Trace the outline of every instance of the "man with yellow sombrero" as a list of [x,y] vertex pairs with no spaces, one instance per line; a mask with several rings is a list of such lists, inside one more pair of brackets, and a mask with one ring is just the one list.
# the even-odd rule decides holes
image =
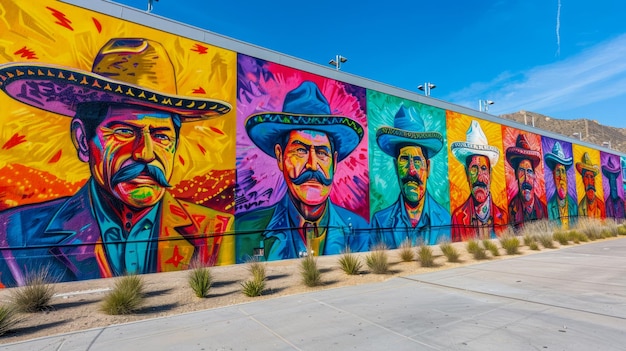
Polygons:
[[12,63],[0,66],[0,88],[9,96],[28,105],[71,118],[71,137],[79,159],[89,165],[91,176],[86,185],[73,196],[16,208],[0,213],[0,244],[2,248],[0,264],[0,279],[5,286],[23,285],[30,270],[48,267],[51,276],[63,281],[178,270],[187,268],[192,261],[207,265],[233,262],[234,253],[221,250],[228,246],[222,234],[232,229],[233,221],[232,215],[176,199],[167,191],[174,168],[181,124],[220,116],[230,111],[230,106],[223,101],[178,95],[174,68],[164,47],[155,41],[138,38],[116,38],[104,45],[95,58],[91,72],[40,63]]
[[394,118],[394,127],[384,126],[377,130],[377,143],[381,150],[393,158],[400,191],[398,199],[394,204],[375,213],[372,220],[372,227],[375,231],[374,244],[381,243],[391,249],[395,249],[407,241],[412,245],[421,244],[434,245],[441,241],[450,239],[449,234],[450,216],[449,211],[439,204],[427,191],[427,183],[431,168],[430,159],[440,151],[443,145],[443,138],[440,132],[426,132],[422,118],[418,111],[412,107],[401,106]]
[[599,173],[599,167],[593,163],[589,154],[585,152],[582,157],[580,162],[576,162],[576,168],[579,174],[581,175],[585,193],[585,195],[579,203],[578,210],[579,217],[580,216],[595,218],[605,218],[605,205],[603,201],[596,196],[595,178]]
[[249,116],[245,124],[246,132],[255,145],[266,154],[276,159],[277,165],[287,188],[287,194],[273,206],[259,209],[238,216],[236,224],[237,229],[236,248],[238,262],[244,262],[254,255],[270,260],[295,258],[312,253],[316,255],[338,254],[348,250],[352,252],[367,251],[369,242],[368,222],[357,214],[332,202],[330,196],[337,165],[352,153],[363,137],[363,127],[356,121],[350,118],[331,114],[330,105],[315,83],[305,80],[301,85],[289,92],[284,99],[282,112],[264,112]]

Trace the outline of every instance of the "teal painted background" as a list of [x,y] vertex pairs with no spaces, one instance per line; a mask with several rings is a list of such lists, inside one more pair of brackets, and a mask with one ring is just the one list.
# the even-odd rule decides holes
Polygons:
[[445,110],[432,106],[367,89],[367,114],[369,123],[370,177],[370,218],[376,212],[393,204],[397,199],[400,193],[400,189],[395,168],[393,162],[393,158],[383,152],[379,147],[376,141],[376,131],[383,126],[393,126],[394,116],[402,105],[415,108],[420,114],[424,122],[426,131],[436,131],[441,133],[444,139],[444,144],[441,151],[431,158],[430,164],[431,168],[427,184],[427,190],[436,201],[449,211],[449,195],[448,168],[446,126]]

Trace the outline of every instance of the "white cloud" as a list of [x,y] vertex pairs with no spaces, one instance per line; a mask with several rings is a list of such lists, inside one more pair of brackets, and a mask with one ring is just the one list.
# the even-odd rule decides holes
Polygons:
[[478,99],[488,98],[497,102],[490,109],[490,113],[497,114],[515,112],[521,110],[533,111],[545,114],[559,114],[559,111],[569,111],[613,98],[625,94],[624,103],[626,107],[626,33],[613,39],[599,44],[573,57],[552,64],[536,67],[527,71],[518,73],[504,72],[489,82],[475,83],[460,91],[451,94],[445,99],[454,103],[476,109]]

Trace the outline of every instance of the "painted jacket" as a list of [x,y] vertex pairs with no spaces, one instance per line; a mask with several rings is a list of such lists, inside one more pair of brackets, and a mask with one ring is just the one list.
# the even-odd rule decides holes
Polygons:
[[606,199],[605,206],[606,204],[606,218],[615,218],[617,219],[626,217],[625,216],[624,202],[620,197],[614,198],[610,196]]
[[[300,217],[287,194],[279,202],[272,206],[248,212],[237,218],[236,225],[237,229],[236,248],[238,263],[246,262],[253,256],[263,256],[267,260],[275,260],[297,258],[307,251],[306,245],[299,232],[298,225],[291,220],[294,216]],[[323,249],[320,249],[320,255],[339,254],[348,249],[352,252],[360,252],[369,250],[370,233],[368,223],[360,216],[327,200],[327,208],[325,217],[327,231]]]
[[451,236],[453,242],[464,241],[471,239],[478,238],[481,228],[488,228],[490,237],[494,238],[507,228],[508,222],[507,213],[501,208],[494,203],[492,197],[490,200],[491,215],[484,226],[478,219],[475,209],[476,205],[471,194],[464,204],[456,209],[452,215],[452,225]]
[[595,202],[598,202],[594,212],[589,212],[588,208],[587,197],[583,195],[583,197],[579,204],[578,208],[578,212],[579,216],[589,217],[596,218],[606,218],[605,210],[605,206],[604,202],[597,197],[595,198]]
[[[70,281],[110,277],[114,275],[111,269],[102,241],[99,225],[93,214],[89,186],[85,186],[74,195],[39,204],[27,205],[0,213],[0,280],[4,286],[24,285],[27,272],[35,267],[47,267],[51,276],[60,281]],[[220,235],[231,230],[234,216],[173,198],[168,192],[162,200],[158,218],[158,240],[151,239],[152,248],[147,257],[149,270],[143,273],[172,271],[186,269],[193,259],[208,265],[234,263],[233,238]]]
[[396,249],[408,238],[413,246],[422,243],[429,245],[434,245],[443,240],[450,240],[450,216],[449,211],[435,201],[427,191],[422,215],[417,225],[413,228],[407,213],[402,195],[390,206],[375,213],[372,220],[372,226],[375,235],[371,244],[384,243],[388,249]]
[[509,203],[509,213],[511,224],[518,228],[522,226],[525,221],[530,221],[543,219],[548,217],[547,208],[545,204],[540,200],[540,198],[533,193],[534,203],[532,212],[529,214],[525,212],[521,196],[518,192]]
[[[555,193],[548,202],[547,206],[550,219],[557,221],[561,226],[561,223],[558,202],[558,195]],[[578,208],[576,203],[574,199],[568,194],[567,194],[566,198],[568,210],[568,217],[570,225],[574,225],[578,215]]]

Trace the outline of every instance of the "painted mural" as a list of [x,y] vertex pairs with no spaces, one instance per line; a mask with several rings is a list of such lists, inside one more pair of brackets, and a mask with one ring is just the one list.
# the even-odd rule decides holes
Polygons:
[[578,213],[577,197],[576,192],[575,169],[572,154],[572,147],[570,143],[546,137],[542,137],[542,146],[544,153],[545,168],[544,179],[546,185],[547,205],[547,209],[549,218],[565,229],[575,225]]
[[576,179],[578,199],[578,215],[593,218],[606,218],[606,213],[602,185],[602,179],[600,173],[600,151],[574,144],[573,148],[574,160],[577,173]]
[[514,128],[502,126],[503,145],[505,152],[505,176],[507,189],[509,223],[518,229],[523,226],[524,222],[544,219],[548,218],[545,195],[541,142],[540,135],[524,132]]
[[238,233],[236,237],[237,261],[244,262],[254,256],[269,260],[295,258],[312,253],[316,255],[338,254],[346,250],[354,252],[367,251],[369,247],[369,190],[367,156],[367,127],[365,89],[353,86],[240,54],[238,69],[239,82],[237,99],[238,131],[236,223]]
[[29,269],[47,267],[52,275],[62,280],[88,279],[127,274],[157,272],[184,269],[195,263],[206,265],[234,263],[234,241],[231,235],[234,225],[235,117],[233,111],[235,86],[235,53],[94,13],[89,13],[61,3],[34,5],[21,2],[4,2],[2,27],[5,65],[0,66],[0,94],[2,142],[0,162],[1,184],[0,241],[2,248],[0,276],[3,285],[23,284]]
[[318,75],[58,2],[4,0],[1,5],[0,96],[0,283],[4,286],[24,285],[28,275],[46,266],[59,280],[66,281],[186,269],[190,267],[242,263],[252,259],[271,260],[367,251],[381,244],[392,249],[405,244],[415,245],[498,237],[531,221],[545,219],[571,229],[581,217],[625,219],[626,157],[529,131],[523,126],[513,127]]
[[445,151],[445,110],[399,98],[368,89],[368,117],[370,125],[370,168],[371,190],[370,210],[372,214],[372,245],[383,243],[386,247],[394,249],[407,242],[414,246],[421,244],[433,245],[443,241],[450,241],[449,187],[447,181],[447,159]]
[[494,238],[507,229],[509,223],[506,208],[506,202],[503,158],[502,151],[502,134],[500,125],[447,110],[447,117],[448,137],[450,141],[449,159],[456,161],[449,164],[450,195],[450,204],[453,209],[451,221],[452,225],[451,232],[451,241],[463,241],[474,238]]

